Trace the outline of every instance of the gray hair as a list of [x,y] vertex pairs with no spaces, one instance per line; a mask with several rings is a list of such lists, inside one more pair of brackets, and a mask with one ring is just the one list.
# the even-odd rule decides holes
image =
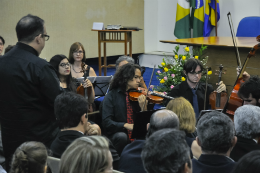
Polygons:
[[81,173],[81,172],[88,173],[100,173],[104,171],[107,167],[109,163],[108,160],[109,145],[107,140],[104,137],[100,136],[89,136],[87,137],[82,137],[77,139],[66,149],[61,158],[60,167],[60,173],[72,173],[76,172]]
[[123,55],[124,56],[120,56],[116,61],[116,69],[118,69],[119,63],[123,61],[128,61],[126,62],[134,64],[135,63],[133,58],[129,56]]
[[150,125],[147,133],[146,138],[148,138],[155,132],[162,129],[169,128],[179,129],[179,121],[178,117],[175,113],[170,110],[160,110],[153,113],[150,119]]
[[214,111],[211,112],[206,114],[198,121],[197,128],[198,138],[200,142],[202,150],[203,151],[209,153],[216,152],[214,153],[222,154],[226,154],[226,153],[232,146],[232,144],[235,133],[234,125],[231,119],[226,115],[220,112]]
[[251,139],[255,138],[260,136],[260,108],[257,106],[249,105],[245,105],[240,107],[235,111],[234,120],[235,127],[236,133],[236,134],[244,138]]

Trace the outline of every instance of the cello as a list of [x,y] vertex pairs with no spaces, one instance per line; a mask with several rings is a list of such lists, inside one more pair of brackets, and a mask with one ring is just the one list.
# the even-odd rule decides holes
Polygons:
[[[211,105],[211,109],[223,109],[227,101],[228,97],[227,98],[227,93],[225,92],[218,93],[215,91],[211,93],[209,97],[210,105]],[[220,64],[219,69],[218,80],[218,84],[221,81],[223,66],[224,65]]]
[[[237,95],[238,91],[239,90],[241,85],[244,81],[243,80],[243,74],[249,61],[251,57],[255,55],[256,51],[260,48],[260,43],[259,43],[252,48],[247,56],[247,57],[237,78],[230,96],[222,112],[228,115],[233,119],[234,115],[235,112],[237,108],[243,105],[243,100]],[[260,34],[256,39],[259,42],[260,42]]]

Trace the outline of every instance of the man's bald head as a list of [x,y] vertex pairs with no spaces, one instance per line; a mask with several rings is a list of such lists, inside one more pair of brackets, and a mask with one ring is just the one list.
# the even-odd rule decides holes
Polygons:
[[169,110],[160,110],[153,113],[150,119],[150,126],[149,126],[146,138],[150,138],[148,137],[153,134],[156,131],[167,128],[179,129],[179,120],[177,115],[173,112]]

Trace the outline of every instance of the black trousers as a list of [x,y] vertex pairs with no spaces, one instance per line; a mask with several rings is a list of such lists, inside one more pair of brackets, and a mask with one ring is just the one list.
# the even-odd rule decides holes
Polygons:
[[130,141],[127,134],[123,132],[117,132],[117,133],[110,135],[108,135],[109,140],[110,139],[114,146],[117,151],[117,152],[119,155],[120,156],[125,146],[130,143]]

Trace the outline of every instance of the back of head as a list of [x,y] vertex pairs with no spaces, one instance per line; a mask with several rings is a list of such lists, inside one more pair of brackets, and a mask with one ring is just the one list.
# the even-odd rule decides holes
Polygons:
[[183,69],[186,73],[186,74],[190,72],[194,72],[197,66],[199,65],[202,71],[204,69],[203,66],[203,65],[199,60],[194,58],[189,58],[191,59],[188,59],[185,63],[183,67]]
[[235,127],[236,133],[236,135],[240,136],[244,138],[253,139],[257,137],[260,137],[260,107],[251,105],[244,105],[240,107],[235,111],[234,120]]
[[28,14],[28,15],[21,18],[18,22],[16,26],[16,30],[18,41],[28,43],[32,42],[36,36],[37,36],[40,34],[44,34],[44,20],[36,16],[34,16],[30,14]]
[[197,128],[198,138],[203,152],[207,153],[226,154],[228,150],[232,147],[232,141],[234,137],[235,133],[234,126],[232,120],[226,115],[220,112],[216,111],[211,111],[213,112],[207,113],[201,117],[202,118],[198,121]]
[[144,167],[148,173],[179,173],[183,172],[185,164],[188,163],[188,166],[191,168],[189,153],[189,148],[187,145],[185,138],[185,133],[176,129],[163,129],[156,132],[149,137],[146,141],[141,154],[142,159]]
[[116,61],[116,68],[118,71],[118,67],[120,63],[120,62],[124,61],[128,61],[126,62],[134,64],[134,59],[133,58],[129,56],[123,55],[124,56],[120,56]]
[[169,110],[160,110],[153,113],[150,119],[150,125],[147,133],[146,138],[148,138],[155,132],[159,130],[168,128],[179,129],[179,121],[177,115],[173,112]]
[[80,42],[76,42],[72,44],[69,51],[69,62],[72,64],[74,64],[74,60],[73,53],[77,51],[81,48],[82,48],[83,53],[83,57],[82,62],[85,62],[86,61],[85,50],[83,46]]
[[58,121],[60,129],[76,127],[80,122],[81,117],[88,111],[87,107],[88,101],[82,96],[78,94],[71,92],[63,92],[63,93],[57,96],[55,100],[54,107],[55,114],[56,118]]
[[193,133],[195,130],[196,121],[195,114],[194,110],[190,102],[185,99],[186,98],[180,97],[172,100],[168,103],[166,109],[173,111],[178,117],[179,118],[180,126],[180,130],[183,130],[187,133]]
[[257,100],[260,99],[260,78],[257,76],[251,76],[249,80],[245,81],[241,86],[238,92],[238,96],[240,97],[249,98],[251,93],[253,95],[251,96]]
[[133,79],[134,78],[136,69],[139,69],[141,72],[141,70],[140,66],[136,64],[129,63],[124,65],[118,70],[117,70],[111,82],[110,88],[111,90],[119,87],[123,90],[125,90],[127,85],[128,81]]
[[91,136],[87,137],[82,137],[77,139],[66,149],[61,158],[60,168],[60,172],[65,173],[100,173],[104,171],[108,166],[109,162],[108,159],[108,155],[109,149],[107,140],[104,137],[100,136]]
[[47,152],[46,148],[43,143],[37,142],[25,142],[17,148],[13,156],[11,165],[11,169],[10,173],[44,173],[45,171],[45,167],[47,163]]
[[232,172],[233,173],[259,173],[260,171],[260,151],[250,151],[252,152],[248,153],[241,158],[234,168]]

